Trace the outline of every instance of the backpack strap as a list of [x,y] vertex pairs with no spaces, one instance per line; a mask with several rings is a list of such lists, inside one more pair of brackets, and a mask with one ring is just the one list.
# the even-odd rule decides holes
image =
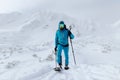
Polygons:
[[71,31],[70,30],[66,28],[66,29],[68,32],[68,36],[72,35],[71,34]]

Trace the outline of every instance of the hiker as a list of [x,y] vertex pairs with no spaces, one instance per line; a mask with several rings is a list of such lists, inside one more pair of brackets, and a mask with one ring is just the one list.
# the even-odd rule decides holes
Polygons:
[[62,53],[62,49],[64,51],[65,59],[65,65],[64,69],[66,70],[69,69],[69,65],[68,67],[69,63],[69,53],[68,55],[69,51],[69,40],[68,42],[69,36],[71,40],[72,38],[73,40],[74,36],[71,32],[71,31],[67,29],[65,23],[64,25],[64,21],[60,21],[58,27],[59,25],[57,32],[56,30],[55,43],[55,51],[57,51],[56,57],[57,55],[57,60],[56,60],[60,68],[62,68],[62,59],[61,55]]

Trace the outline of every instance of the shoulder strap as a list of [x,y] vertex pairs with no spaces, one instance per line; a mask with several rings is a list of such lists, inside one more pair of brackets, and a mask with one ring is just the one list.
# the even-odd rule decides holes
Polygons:
[[67,25],[64,25],[66,31],[67,29],[68,33],[68,37],[69,36],[71,35],[71,31],[65,26]]
[[68,36],[72,35],[71,34],[71,31],[70,30],[66,28],[66,29],[68,32]]

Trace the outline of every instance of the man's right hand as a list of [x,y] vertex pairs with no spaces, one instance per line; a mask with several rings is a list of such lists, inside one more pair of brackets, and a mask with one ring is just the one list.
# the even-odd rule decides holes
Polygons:
[[54,50],[57,51],[57,47],[55,47]]

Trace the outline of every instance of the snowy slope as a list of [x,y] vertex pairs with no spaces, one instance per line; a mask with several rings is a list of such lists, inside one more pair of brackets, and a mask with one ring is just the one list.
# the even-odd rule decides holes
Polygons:
[[0,14],[0,28],[3,30],[0,30],[1,31],[6,30],[7,27],[8,30],[6,31],[14,31],[15,30],[16,31],[17,29],[18,31],[22,24],[23,24],[27,22],[28,19],[29,21],[28,17],[29,17],[28,13],[27,15],[22,14],[18,12],[12,12],[14,13],[4,14]]
[[[6,20],[8,18],[4,18],[5,20],[1,21],[0,22],[0,26],[4,26],[8,27],[12,24],[17,30],[18,31],[2,32],[0,34],[0,80],[120,80],[120,76],[119,78],[120,72],[120,58],[119,60],[120,54],[119,55],[120,50],[119,41],[120,40],[115,37],[119,37],[119,33],[118,28],[120,27],[106,26],[102,26],[96,22],[91,20],[86,20],[78,22],[76,21],[72,18],[66,15],[49,12],[39,12],[35,13],[32,13],[25,17],[26,16],[22,16],[28,14],[24,14],[16,15],[15,20],[14,22],[14,19],[10,21],[10,24],[4,25],[6,24],[2,24],[2,22],[7,23]],[[67,25],[67,27],[71,24],[73,28],[72,31],[75,35],[75,40],[74,38],[73,43],[77,64],[78,65],[74,65],[73,56],[72,57],[71,46],[70,49],[70,70],[66,71],[64,70],[59,73],[52,70],[55,66],[55,58],[53,48],[54,50],[54,40],[55,32],[58,28],[58,23],[60,20],[64,20]],[[11,18],[14,14],[8,14]],[[64,60],[63,62],[63,68],[64,66]],[[16,26],[19,25],[19,27]]]

